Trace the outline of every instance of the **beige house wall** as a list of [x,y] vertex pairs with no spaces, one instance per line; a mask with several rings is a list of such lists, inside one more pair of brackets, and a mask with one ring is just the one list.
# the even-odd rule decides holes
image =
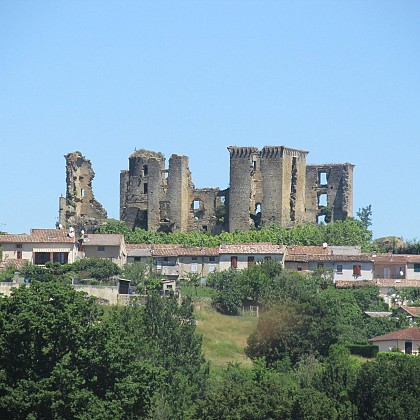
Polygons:
[[371,343],[379,346],[379,351],[384,352],[389,352],[394,348],[398,348],[401,352],[405,353],[405,343],[408,342],[412,342],[412,346],[413,350],[412,354],[416,355],[420,353],[419,352],[420,340],[389,340],[385,341],[375,341]]
[[1,245],[3,253],[3,261],[14,259],[18,259],[17,254],[18,251],[22,251],[22,260],[26,260],[34,264],[34,252],[43,252],[46,250],[51,250],[51,252],[68,252],[68,263],[71,263],[75,261],[77,253],[77,250],[75,244],[63,243],[22,243],[22,248],[17,248],[15,243],[5,243]]
[[121,267],[127,262],[127,258],[125,253],[122,247],[118,246],[104,245],[104,251],[99,251],[98,246],[94,245],[88,246],[84,245],[84,252],[82,253],[85,257],[92,258],[92,257],[109,259]]
[[415,272],[414,269],[414,263],[409,263],[407,264],[406,277],[407,279],[416,280],[420,280],[420,272]]
[[210,273],[215,271],[219,271],[219,258],[214,256],[214,261],[210,261],[211,257],[207,256],[199,256],[195,257],[189,256],[183,256],[179,258],[179,272],[181,278],[186,278],[189,273],[198,273],[200,277],[207,277]]
[[274,255],[270,254],[257,254],[221,254],[219,258],[219,267],[220,271],[227,270],[231,267],[231,257],[237,257],[237,269],[244,269],[248,268],[248,257],[254,257],[254,264],[263,262],[267,258],[277,261],[283,264],[283,254],[277,254]]

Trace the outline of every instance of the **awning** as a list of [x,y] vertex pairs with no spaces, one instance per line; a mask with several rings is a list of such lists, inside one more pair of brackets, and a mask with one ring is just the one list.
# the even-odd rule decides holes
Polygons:
[[72,251],[72,249],[66,248],[33,248],[32,252],[36,253],[37,252],[56,253],[58,252],[63,253],[68,253]]

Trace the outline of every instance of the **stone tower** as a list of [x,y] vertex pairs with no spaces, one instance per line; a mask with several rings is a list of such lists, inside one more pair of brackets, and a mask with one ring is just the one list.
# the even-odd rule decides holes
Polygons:
[[83,230],[90,232],[107,218],[107,213],[100,203],[94,197],[92,186],[92,181],[95,175],[90,160],[86,159],[80,152],[73,152],[64,156],[66,160],[66,197],[60,197],[59,204],[59,224],[65,227],[73,226],[78,231]]

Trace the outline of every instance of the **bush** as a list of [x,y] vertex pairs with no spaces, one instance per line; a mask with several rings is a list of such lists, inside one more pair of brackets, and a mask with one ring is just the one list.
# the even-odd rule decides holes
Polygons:
[[346,345],[352,355],[358,355],[367,358],[375,358],[377,354],[379,351],[379,346],[375,345],[365,345],[354,344],[350,345]]

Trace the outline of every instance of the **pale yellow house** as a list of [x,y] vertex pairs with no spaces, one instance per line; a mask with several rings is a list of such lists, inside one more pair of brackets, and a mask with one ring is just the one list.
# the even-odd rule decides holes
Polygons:
[[74,262],[78,253],[77,246],[73,232],[62,229],[32,229],[30,234],[14,234],[0,235],[0,244],[2,252],[2,261],[18,262],[27,261],[37,265],[44,265],[48,262],[58,262],[62,264]]
[[274,260],[279,262],[283,267],[286,248],[283,246],[276,245],[269,243],[242,243],[240,244],[231,244],[221,245],[219,248],[219,270],[222,271],[230,268],[245,269],[256,263],[262,262],[266,260]]
[[105,259],[109,259],[116,264],[121,267],[127,262],[127,252],[124,237],[122,234],[84,234],[78,239],[79,247],[79,257],[93,257]]

